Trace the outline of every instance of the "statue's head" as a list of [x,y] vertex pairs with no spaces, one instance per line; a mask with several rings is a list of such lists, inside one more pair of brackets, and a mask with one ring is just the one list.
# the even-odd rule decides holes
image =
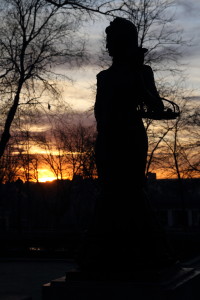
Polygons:
[[110,56],[114,58],[128,58],[126,59],[133,58],[134,54],[137,60],[138,58],[138,62],[142,64],[144,60],[144,55],[148,50],[148,49],[140,47],[138,47],[138,32],[136,27],[132,22],[128,20],[123,18],[117,17],[110,24],[106,29],[107,38],[107,42],[106,46],[108,50]]
[[110,26],[107,27],[105,31],[106,31],[107,37],[107,44],[106,46],[108,50],[110,56],[120,55],[126,54],[127,50],[132,52],[136,49],[138,48],[138,34],[136,26],[130,21],[126,19],[117,17],[113,20],[115,21],[110,22]]

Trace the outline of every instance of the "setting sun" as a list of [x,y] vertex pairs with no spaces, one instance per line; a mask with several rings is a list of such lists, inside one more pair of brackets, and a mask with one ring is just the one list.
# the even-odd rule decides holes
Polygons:
[[51,171],[47,169],[38,169],[38,181],[41,182],[52,181],[57,179],[53,173]]
[[41,177],[43,178],[39,178],[39,182],[42,182],[53,181],[57,179],[54,177]]

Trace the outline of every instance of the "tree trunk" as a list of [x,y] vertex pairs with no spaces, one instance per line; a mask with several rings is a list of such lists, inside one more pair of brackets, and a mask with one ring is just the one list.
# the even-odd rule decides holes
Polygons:
[[3,156],[4,152],[9,141],[11,135],[10,134],[10,129],[14,118],[19,104],[20,94],[21,89],[22,87],[22,83],[20,83],[17,90],[14,100],[13,104],[10,109],[7,116],[4,128],[0,141],[0,158]]

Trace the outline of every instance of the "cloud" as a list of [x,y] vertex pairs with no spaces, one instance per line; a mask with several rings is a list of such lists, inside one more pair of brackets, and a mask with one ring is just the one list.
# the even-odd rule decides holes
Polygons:
[[194,16],[198,16],[199,18],[199,14],[200,4],[197,0],[189,0],[191,1],[185,0],[177,0],[177,5],[180,10],[181,8],[181,13],[185,14],[183,15],[190,17],[188,18],[192,18]]
[[195,0],[187,1],[189,0],[177,0],[177,8],[176,15],[177,21],[181,27],[184,31],[183,34],[186,34],[187,36],[192,38],[194,36],[199,37],[199,32],[200,20],[199,16],[200,6],[200,2]]
[[191,96],[185,98],[192,101],[200,101],[200,95],[196,95],[198,96]]

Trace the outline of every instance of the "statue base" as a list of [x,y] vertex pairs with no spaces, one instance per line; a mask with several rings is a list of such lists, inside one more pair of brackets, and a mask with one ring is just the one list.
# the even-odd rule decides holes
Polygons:
[[187,300],[191,299],[196,300],[200,298],[200,292],[199,288],[200,282],[200,271],[192,268],[183,268],[179,266],[175,266],[168,269],[158,271],[144,270],[133,272],[121,272],[117,273],[107,272],[82,272],[76,269],[66,273],[66,276],[53,280],[48,283],[43,285],[42,291],[43,293],[43,300],[60,300],[64,299],[71,300],[100,300],[105,299],[114,300],[131,299],[141,300],[145,299],[152,300],[179,300]]

